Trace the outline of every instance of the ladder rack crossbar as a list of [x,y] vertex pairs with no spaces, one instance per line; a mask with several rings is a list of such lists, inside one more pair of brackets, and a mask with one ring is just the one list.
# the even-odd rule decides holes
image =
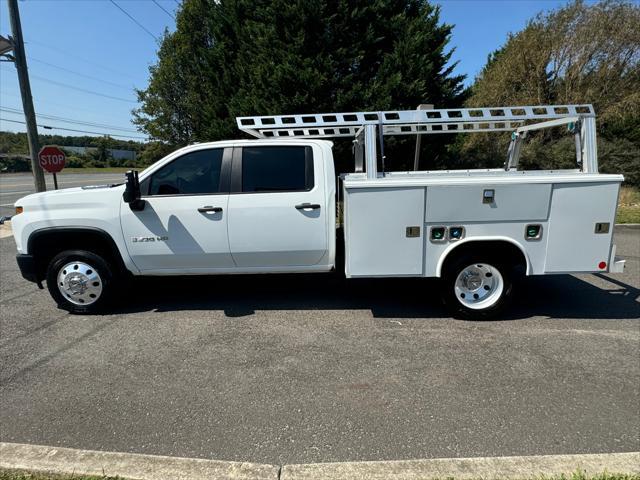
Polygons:
[[595,115],[592,105],[556,105],[499,107],[426,110],[404,110],[372,112],[329,113],[315,114],[236,117],[237,123],[239,129],[257,137],[353,137],[358,128],[367,124],[383,125],[383,134],[445,133],[452,131],[499,131],[511,129],[515,121],[520,125],[527,120],[551,120],[577,116],[582,117]]
[[[424,124],[389,125],[383,125],[383,135],[408,135],[465,132],[511,131],[521,126],[523,121],[508,121],[506,122],[467,122]],[[246,132],[255,132],[254,136],[262,138],[288,138],[302,137],[313,138],[336,137],[355,137],[361,126],[347,126],[349,127],[331,128],[327,127],[296,129],[263,129],[258,132],[254,130]]]

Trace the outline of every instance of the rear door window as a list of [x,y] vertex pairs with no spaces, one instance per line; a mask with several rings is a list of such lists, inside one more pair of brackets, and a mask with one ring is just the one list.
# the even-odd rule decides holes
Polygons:
[[242,192],[283,192],[306,191],[311,190],[314,184],[313,161],[311,147],[299,146],[262,146],[258,147],[243,147],[242,154]]

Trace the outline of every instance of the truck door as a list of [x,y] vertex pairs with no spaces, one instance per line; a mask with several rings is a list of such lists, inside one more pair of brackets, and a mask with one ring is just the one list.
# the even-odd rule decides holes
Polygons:
[[335,212],[327,212],[326,187],[320,149],[316,152],[318,158],[314,159],[314,149],[309,146],[295,145],[291,146],[254,146],[234,148],[231,189],[229,200],[229,238],[231,253],[236,265],[241,268],[254,267],[282,267],[311,266],[319,263],[328,250],[327,216]]
[[141,271],[151,273],[155,271],[169,273],[201,273],[234,267],[230,252],[227,233],[229,186],[232,148],[204,148],[185,153],[151,174],[141,182],[142,197],[145,201],[145,208],[141,211],[132,211],[125,202],[121,207],[121,223],[125,241],[132,260]]

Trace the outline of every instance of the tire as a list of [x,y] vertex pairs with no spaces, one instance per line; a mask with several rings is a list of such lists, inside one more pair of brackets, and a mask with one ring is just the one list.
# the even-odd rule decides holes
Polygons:
[[47,287],[51,295],[60,308],[75,314],[91,314],[103,311],[113,297],[113,293],[115,286],[115,276],[107,260],[98,254],[83,250],[67,250],[56,255],[49,263],[46,274]]
[[478,320],[487,320],[495,318],[502,314],[509,305],[513,297],[514,292],[513,277],[513,265],[507,264],[492,256],[480,254],[463,254],[453,260],[446,266],[442,279],[442,299],[455,318]]

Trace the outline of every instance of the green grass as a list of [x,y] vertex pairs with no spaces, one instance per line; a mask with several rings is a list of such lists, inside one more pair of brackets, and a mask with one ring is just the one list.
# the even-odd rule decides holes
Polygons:
[[579,470],[569,476],[565,475],[547,476],[541,476],[536,478],[536,480],[640,480],[640,475],[634,474],[616,474],[604,473],[596,475],[588,475]]
[[623,224],[640,223],[640,205],[638,206],[619,206],[616,218],[616,223]]
[[640,189],[633,187],[625,186],[621,188],[619,199],[619,203],[616,220],[616,223],[640,223]]

